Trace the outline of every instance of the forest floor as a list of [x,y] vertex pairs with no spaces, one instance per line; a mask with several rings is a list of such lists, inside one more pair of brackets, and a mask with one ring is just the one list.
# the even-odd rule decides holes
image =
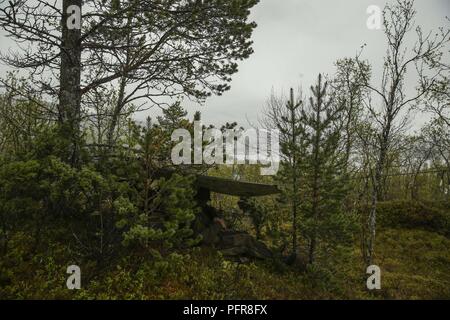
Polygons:
[[375,263],[381,267],[381,290],[369,292],[366,288],[367,275],[365,274],[358,244],[333,259],[327,259],[327,266],[309,268],[307,272],[301,272],[294,267],[289,267],[280,262],[270,262],[238,263],[227,261],[218,253],[211,249],[192,249],[188,255],[175,255],[152,262],[134,257],[124,259],[99,271],[98,266],[86,264],[82,265],[82,289],[71,291],[66,288],[66,275],[67,262],[66,249],[60,245],[48,244],[45,251],[30,255],[27,235],[17,234],[12,245],[14,249],[0,260],[0,298],[17,299],[226,299],[433,299],[450,299],[450,239],[437,233],[418,229],[387,228],[378,232],[376,246],[376,256]]

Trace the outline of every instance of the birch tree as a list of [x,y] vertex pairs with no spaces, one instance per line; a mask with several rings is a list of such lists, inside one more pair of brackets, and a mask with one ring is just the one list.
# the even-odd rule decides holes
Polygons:
[[[372,265],[373,261],[376,226],[377,204],[381,196],[383,179],[387,157],[393,145],[394,137],[400,133],[408,123],[410,111],[413,105],[421,101],[437,82],[442,72],[426,69],[426,65],[435,64],[442,58],[442,52],[449,41],[449,31],[441,29],[436,33],[424,33],[421,27],[415,25],[416,12],[412,1],[398,0],[393,4],[388,4],[383,11],[384,31],[387,42],[387,49],[384,60],[380,86],[374,85],[368,78],[364,78],[364,86],[370,89],[377,99],[366,99],[365,105],[372,119],[376,132],[376,149],[375,162],[373,170],[371,202],[367,225],[369,232],[366,241],[364,256],[367,265]],[[406,92],[405,85],[408,73],[412,69],[416,70],[417,82],[417,90],[413,93]],[[415,30],[415,41],[413,47],[408,47],[408,36],[414,36]],[[421,76],[427,72],[427,77]]]

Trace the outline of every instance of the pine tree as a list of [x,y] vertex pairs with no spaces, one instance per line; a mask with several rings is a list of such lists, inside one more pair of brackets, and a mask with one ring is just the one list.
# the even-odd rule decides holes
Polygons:
[[159,124],[170,136],[175,129],[179,129],[187,126],[188,120],[186,119],[187,111],[182,107],[180,102],[178,101],[167,108],[162,110],[163,114],[157,118]]
[[312,96],[309,100],[309,107],[303,109],[301,120],[304,125],[305,130],[302,138],[307,146],[307,151],[304,155],[301,164],[302,182],[300,191],[302,195],[301,212],[302,212],[301,227],[302,233],[308,241],[308,249],[309,263],[313,265],[315,258],[317,245],[320,240],[329,243],[338,243],[334,241],[348,238],[348,218],[343,214],[341,204],[346,192],[345,167],[346,163],[345,152],[340,151],[341,126],[344,115],[343,108],[335,105],[327,96],[327,82],[323,83],[322,77],[319,73],[317,85],[311,87]]
[[123,231],[125,245],[138,245],[157,255],[167,253],[174,249],[189,246],[198,241],[194,238],[191,225],[198,211],[194,198],[196,192],[193,185],[194,181],[192,176],[176,173],[167,178],[162,178],[157,174],[160,169],[171,166],[170,154],[172,145],[171,138],[172,133],[175,129],[191,127],[191,123],[186,118],[187,113],[182,107],[179,101],[164,110],[162,116],[158,116],[156,124],[147,118],[146,124],[140,128],[140,134],[137,139],[141,150],[140,155],[140,169],[136,184],[139,193],[137,209],[123,211],[119,225]]
[[303,143],[301,138],[304,130],[301,121],[301,112],[302,100],[295,101],[293,89],[291,89],[291,99],[285,104],[280,104],[273,96],[268,114],[269,120],[280,132],[281,165],[276,178],[280,183],[283,192],[279,198],[280,202],[287,204],[290,208],[292,223],[292,260],[296,260],[298,249],[298,236],[297,232],[299,204],[299,193],[300,177],[299,166],[304,148]]
[[194,200],[195,190],[193,187],[193,178],[191,177],[174,174],[171,178],[158,180],[152,194],[152,200],[149,204],[149,213],[144,213],[133,210],[124,211],[122,218],[117,225],[124,229],[124,245],[139,245],[157,256],[163,254],[168,253],[174,249],[189,247],[197,243],[200,239],[193,237],[193,232],[191,225],[195,218],[198,211]]

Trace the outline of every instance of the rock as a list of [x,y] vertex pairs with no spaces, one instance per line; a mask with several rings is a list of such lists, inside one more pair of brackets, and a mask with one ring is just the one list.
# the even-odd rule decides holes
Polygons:
[[308,260],[306,256],[300,252],[295,253],[297,254],[291,254],[284,259],[285,260],[284,262],[288,265],[297,267],[300,271],[306,271]]
[[269,250],[265,244],[253,238],[252,236],[245,232],[226,231],[221,234],[221,240],[219,244],[219,248],[225,256],[236,256],[251,257],[261,259],[270,259],[273,255],[271,251]]
[[203,244],[210,245],[217,245],[221,240],[221,233],[224,231],[221,225],[219,224],[214,223],[209,227],[205,229],[200,233],[202,236],[203,240]]
[[218,225],[225,231],[227,229],[226,224],[224,220],[224,219],[216,217],[213,222]]
[[201,244],[207,246],[213,246],[219,249],[226,256],[241,258],[250,258],[267,259],[272,258],[272,253],[265,244],[257,240],[246,232],[241,232],[228,230],[225,222],[221,217],[221,213],[211,206],[204,206],[202,211],[197,216],[192,226],[195,234],[203,236]]
[[195,229],[196,233],[201,235],[203,240],[202,243],[205,245],[214,245],[218,244],[221,240],[221,233],[226,231],[226,225],[223,219],[216,217],[212,220],[211,220],[205,215],[200,223],[197,219],[198,224]]

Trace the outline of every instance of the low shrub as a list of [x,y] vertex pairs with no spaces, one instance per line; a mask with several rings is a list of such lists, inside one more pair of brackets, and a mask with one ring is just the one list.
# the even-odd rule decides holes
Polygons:
[[448,236],[450,235],[450,212],[443,207],[432,206],[432,203],[425,203],[409,201],[397,200],[398,201],[380,202],[378,205],[378,222],[381,227],[388,228],[398,228],[419,229],[433,231]]

